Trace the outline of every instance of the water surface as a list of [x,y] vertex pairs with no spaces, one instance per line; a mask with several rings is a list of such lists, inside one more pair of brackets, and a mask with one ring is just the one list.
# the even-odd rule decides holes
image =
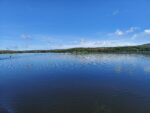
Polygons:
[[48,53],[44,54],[13,54],[10,58],[10,54],[0,55],[0,113],[150,113],[150,58],[148,55],[136,54],[83,54],[77,55],[73,54]]

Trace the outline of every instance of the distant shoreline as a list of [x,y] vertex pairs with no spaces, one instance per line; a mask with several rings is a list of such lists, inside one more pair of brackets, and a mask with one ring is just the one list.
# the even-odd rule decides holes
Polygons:
[[136,46],[131,46],[115,47],[102,47],[90,48],[92,47],[84,48],[78,48],[62,49],[46,50],[18,50],[20,51],[12,50],[0,50],[0,54],[8,54],[23,53],[150,53],[150,44],[146,44],[142,45]]

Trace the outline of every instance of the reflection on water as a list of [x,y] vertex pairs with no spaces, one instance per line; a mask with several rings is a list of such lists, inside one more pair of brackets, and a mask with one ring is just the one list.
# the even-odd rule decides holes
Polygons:
[[80,55],[68,54],[54,54],[50,53],[48,54],[14,54],[10,56],[9,54],[5,55],[0,55],[0,113],[150,113],[150,58],[148,55],[132,54],[84,54]]
[[150,73],[150,66],[148,66],[144,68],[144,71]]

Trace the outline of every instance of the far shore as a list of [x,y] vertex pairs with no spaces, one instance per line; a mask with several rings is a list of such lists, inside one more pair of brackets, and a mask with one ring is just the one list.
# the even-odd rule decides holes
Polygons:
[[92,47],[84,48],[83,47],[77,48],[61,49],[45,50],[0,50],[0,54],[8,54],[23,53],[150,53],[150,44],[143,44],[145,45],[131,46],[115,47],[102,47],[90,48]]

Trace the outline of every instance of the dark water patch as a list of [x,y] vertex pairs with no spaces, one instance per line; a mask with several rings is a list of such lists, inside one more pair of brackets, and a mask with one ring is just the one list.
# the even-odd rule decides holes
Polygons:
[[0,113],[9,113],[7,109],[0,105]]

